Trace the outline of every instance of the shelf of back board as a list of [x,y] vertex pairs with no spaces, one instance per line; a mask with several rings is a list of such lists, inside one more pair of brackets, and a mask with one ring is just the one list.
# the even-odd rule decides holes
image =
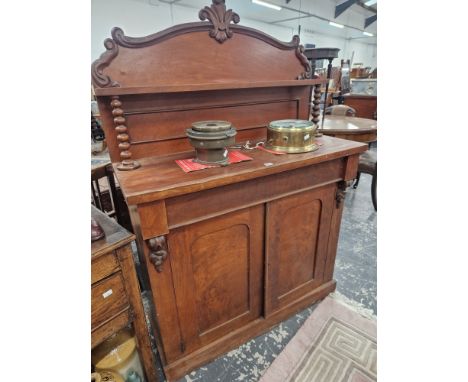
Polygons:
[[217,83],[195,84],[170,85],[156,86],[122,87],[95,88],[95,92],[97,96],[127,95],[136,94],[178,93],[182,92],[205,91],[215,90],[236,89],[263,88],[290,87],[303,86],[310,86],[318,84],[326,84],[327,80],[319,78],[318,79],[304,80],[269,81],[259,82],[223,82]]

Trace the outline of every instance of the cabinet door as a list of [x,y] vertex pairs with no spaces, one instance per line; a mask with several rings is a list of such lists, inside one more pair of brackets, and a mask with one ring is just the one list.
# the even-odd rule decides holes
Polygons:
[[336,186],[333,184],[279,199],[267,204],[266,217],[266,271],[265,294],[265,316],[299,299],[319,286],[323,283],[327,249],[327,245],[331,222],[331,218],[335,204],[335,192]]
[[182,341],[182,352],[188,353],[260,317],[262,304],[264,210],[264,206],[260,205],[175,229],[169,233],[168,242]]

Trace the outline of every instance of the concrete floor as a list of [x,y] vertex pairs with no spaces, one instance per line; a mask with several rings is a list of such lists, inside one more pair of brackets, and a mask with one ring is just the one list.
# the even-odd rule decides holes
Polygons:
[[[341,227],[334,276],[337,282],[337,291],[346,297],[377,314],[376,268],[377,258],[376,236],[377,230],[377,217],[372,205],[370,189],[371,183],[371,177],[366,174],[362,174],[358,189],[348,188]],[[180,379],[179,382],[223,382],[246,381],[251,382],[258,381],[260,377],[287,344],[316,307],[311,306],[280,324],[269,332],[256,338]]]

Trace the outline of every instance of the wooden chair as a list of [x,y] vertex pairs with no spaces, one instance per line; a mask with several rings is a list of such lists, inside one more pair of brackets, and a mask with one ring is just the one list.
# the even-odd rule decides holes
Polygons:
[[328,115],[349,116],[355,116],[356,110],[346,105],[342,104],[338,105],[336,105],[330,106],[325,109],[325,114]]
[[377,194],[376,196],[377,188],[377,162],[376,153],[369,150],[360,155],[357,177],[353,187],[355,189],[357,188],[360,178],[361,173],[365,173],[372,176],[371,191],[372,202],[374,207],[375,211],[377,211]]
[[106,163],[91,169],[91,200],[92,204],[109,216],[114,218],[118,223],[129,231],[133,231],[129,215],[128,208],[121,192],[120,188],[116,186],[113,168],[111,163]]

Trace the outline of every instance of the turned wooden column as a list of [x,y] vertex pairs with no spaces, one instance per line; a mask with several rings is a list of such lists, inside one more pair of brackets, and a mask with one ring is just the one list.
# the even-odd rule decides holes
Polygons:
[[111,106],[112,108],[113,121],[115,126],[115,130],[118,132],[117,139],[119,142],[120,155],[121,163],[118,164],[117,169],[120,170],[132,170],[140,167],[139,162],[131,159],[132,155],[130,151],[131,144],[129,135],[127,126],[125,125],[126,121],[122,107],[121,109],[122,103],[118,96],[112,96]]
[[312,110],[312,122],[318,127],[320,120],[320,108],[321,88],[321,84],[315,84],[314,87],[313,102],[312,100],[313,105]]

